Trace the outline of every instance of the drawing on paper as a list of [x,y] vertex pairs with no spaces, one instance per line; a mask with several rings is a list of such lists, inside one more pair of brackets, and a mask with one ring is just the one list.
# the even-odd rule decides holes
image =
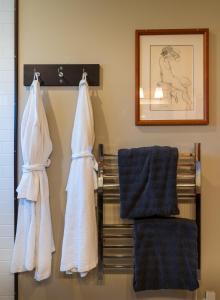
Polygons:
[[[158,110],[189,111],[193,110],[194,103],[193,94],[193,45],[150,45],[150,81],[151,101],[150,110]],[[154,102],[154,94],[156,87],[161,87],[163,91],[163,98],[160,99],[160,105],[157,100],[155,105]]]

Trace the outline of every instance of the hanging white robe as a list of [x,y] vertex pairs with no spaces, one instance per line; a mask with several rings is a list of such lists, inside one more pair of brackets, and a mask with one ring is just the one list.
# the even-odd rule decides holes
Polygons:
[[23,172],[21,180],[17,189],[19,202],[17,227],[16,236],[11,265],[11,273],[35,270],[35,279],[38,281],[48,278],[51,273],[51,264],[52,254],[55,250],[52,231],[50,209],[49,204],[49,193],[48,180],[45,168],[49,166],[50,162],[48,158],[52,150],[52,145],[49,133],[47,120],[43,105],[38,78],[32,83],[28,100],[23,114],[21,126],[21,144],[23,160],[24,164],[22,168]]
[[74,272],[79,272],[82,277],[86,276],[88,271],[96,267],[98,260],[97,232],[94,189],[97,189],[97,178],[95,170],[98,166],[92,153],[95,138],[93,114],[86,78],[80,80],[79,89],[79,93],[74,124],[72,135],[71,147],[72,151],[72,159],[68,181],[66,190],[67,192],[67,200],[65,216],[64,235],[63,239],[61,263],[60,270],[70,274]]

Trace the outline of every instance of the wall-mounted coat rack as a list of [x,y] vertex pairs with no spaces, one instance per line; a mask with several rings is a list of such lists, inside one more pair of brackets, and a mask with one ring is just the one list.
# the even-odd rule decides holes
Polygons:
[[34,77],[34,73],[37,72],[39,76],[39,81],[42,86],[77,86],[82,78],[82,73],[85,72],[87,73],[87,81],[90,86],[99,86],[100,82],[99,77],[100,64],[34,64],[36,65],[30,64],[24,64],[24,86],[30,86],[32,82]]

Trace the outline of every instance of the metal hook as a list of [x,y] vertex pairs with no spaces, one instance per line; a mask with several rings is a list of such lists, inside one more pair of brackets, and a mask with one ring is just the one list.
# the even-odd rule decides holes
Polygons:
[[41,72],[36,71],[36,68],[34,68],[34,80],[36,77],[37,81],[41,74],[39,73]]
[[59,67],[58,68],[58,76],[60,79],[59,80],[60,84],[63,84],[63,76],[64,78],[63,67],[61,66]]
[[64,73],[62,72],[63,68],[61,65],[59,68],[58,66],[58,75],[60,78],[64,77]]
[[83,68],[83,70],[82,79],[86,80],[87,75],[88,75],[86,71],[85,72],[85,68]]

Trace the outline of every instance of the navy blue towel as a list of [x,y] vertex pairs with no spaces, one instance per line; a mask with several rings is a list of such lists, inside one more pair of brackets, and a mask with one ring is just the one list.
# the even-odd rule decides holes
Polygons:
[[197,266],[198,262],[197,245],[197,226],[195,222],[187,219],[173,218],[165,218],[150,218],[135,220],[134,225],[134,244],[135,250],[134,259],[134,276],[133,285],[135,291],[147,290],[170,289],[182,289],[191,291],[197,289],[199,286],[197,278]]
[[176,179],[177,170],[178,152],[178,148],[154,146],[152,147],[147,147],[128,149],[120,149],[118,152],[119,180],[120,186],[120,212],[121,218],[139,218],[157,215],[158,216],[167,216],[177,214],[179,214],[179,210],[177,204]]

